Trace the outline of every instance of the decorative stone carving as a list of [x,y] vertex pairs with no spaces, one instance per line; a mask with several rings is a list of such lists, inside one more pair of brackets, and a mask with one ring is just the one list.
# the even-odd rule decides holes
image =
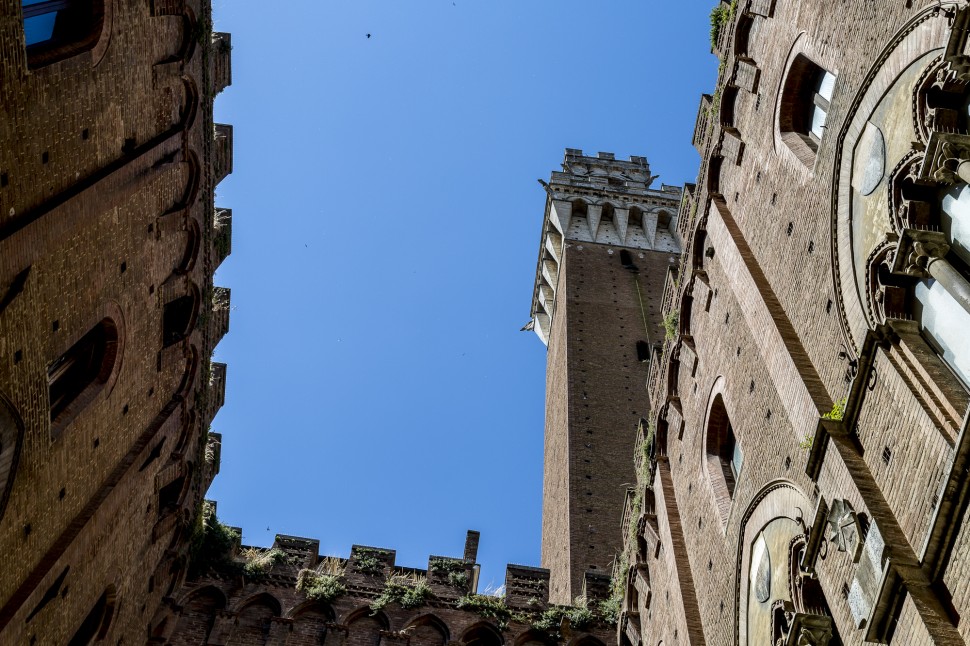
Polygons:
[[773,604],[772,615],[772,646],[828,646],[834,635],[834,624],[830,616],[796,612],[790,602],[778,601]]
[[793,618],[792,624],[785,646],[827,646],[834,635],[832,618],[827,616],[796,613]]
[[835,499],[831,504],[826,522],[827,526],[826,539],[835,546],[839,552],[849,552],[852,556],[853,562],[858,562],[862,547],[862,531],[857,516],[849,502],[844,499]]
[[934,131],[930,135],[922,165],[920,169],[920,179],[946,184],[954,184],[960,182],[970,182],[970,136],[959,133]]
[[922,278],[930,278],[929,266],[931,262],[943,259],[949,250],[949,244],[944,233],[937,231],[906,229],[899,240],[893,261],[892,268],[892,273]]

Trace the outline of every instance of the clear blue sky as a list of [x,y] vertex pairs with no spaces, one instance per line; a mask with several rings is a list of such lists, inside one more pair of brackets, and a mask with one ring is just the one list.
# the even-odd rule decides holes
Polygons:
[[518,331],[528,320],[545,195],[536,181],[560,166],[564,148],[646,155],[664,183],[695,181],[699,157],[690,144],[700,94],[712,89],[718,61],[709,52],[709,2],[666,3],[642,0],[298,0],[268,4],[254,0],[214,0],[215,29],[233,32],[233,85],[216,100],[216,118],[234,125],[234,173],[217,188],[217,205],[233,209],[233,254],[218,272],[216,283],[233,289],[230,333],[217,348],[215,359],[229,364],[227,399],[212,428],[223,434],[222,469],[209,492],[225,522],[242,527],[247,544],[269,545],[276,533],[319,538],[322,552],[347,556],[352,543],[395,548],[401,565],[425,567],[429,554],[461,556],[466,528],[481,530],[482,584],[502,585],[506,562],[539,565],[545,349],[535,335]]

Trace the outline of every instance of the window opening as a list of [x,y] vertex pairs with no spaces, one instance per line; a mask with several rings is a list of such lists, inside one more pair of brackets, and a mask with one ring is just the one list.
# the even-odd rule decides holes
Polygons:
[[163,346],[168,347],[186,338],[190,331],[195,305],[195,298],[190,294],[178,298],[165,304],[163,315]]
[[42,66],[87,50],[93,47],[99,35],[103,19],[103,2],[99,0],[21,0],[25,43],[27,47],[28,62],[31,67]]
[[60,357],[50,364],[48,371],[48,377],[50,408],[50,418],[53,424],[64,424],[86,405],[107,381],[113,369],[117,350],[117,330],[111,319],[105,318]]

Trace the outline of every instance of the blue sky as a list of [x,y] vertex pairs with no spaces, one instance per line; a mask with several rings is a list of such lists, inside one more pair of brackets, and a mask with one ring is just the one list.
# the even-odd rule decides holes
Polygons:
[[466,529],[481,530],[482,584],[502,585],[506,562],[539,565],[545,348],[534,334],[518,332],[528,319],[545,195],[536,181],[558,168],[565,147],[646,156],[663,183],[678,184],[695,180],[699,158],[690,144],[699,96],[713,87],[718,61],[709,52],[709,3],[665,3],[643,0],[434,0],[325,0],[267,3],[254,0],[214,0],[215,29],[233,32],[233,85],[216,99],[216,121],[234,124],[234,173],[217,188],[217,206],[233,208],[233,253],[217,273],[216,283],[233,289],[230,333],[217,348],[215,359],[229,364],[226,404],[212,426],[223,434],[222,469],[209,492],[225,522],[242,527],[247,544],[269,545],[276,533],[319,538],[323,553],[347,556],[353,543],[397,549],[399,564],[424,568],[429,554],[461,556]]

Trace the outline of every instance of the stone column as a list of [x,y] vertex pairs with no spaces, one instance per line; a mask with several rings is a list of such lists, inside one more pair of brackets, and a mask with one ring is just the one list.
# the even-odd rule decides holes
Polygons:
[[[907,229],[903,233],[898,244],[893,266],[893,273],[938,280],[949,293],[966,311],[970,314],[970,282],[944,258],[951,247],[942,232]],[[970,162],[964,162],[959,168],[966,168],[970,172]]]

